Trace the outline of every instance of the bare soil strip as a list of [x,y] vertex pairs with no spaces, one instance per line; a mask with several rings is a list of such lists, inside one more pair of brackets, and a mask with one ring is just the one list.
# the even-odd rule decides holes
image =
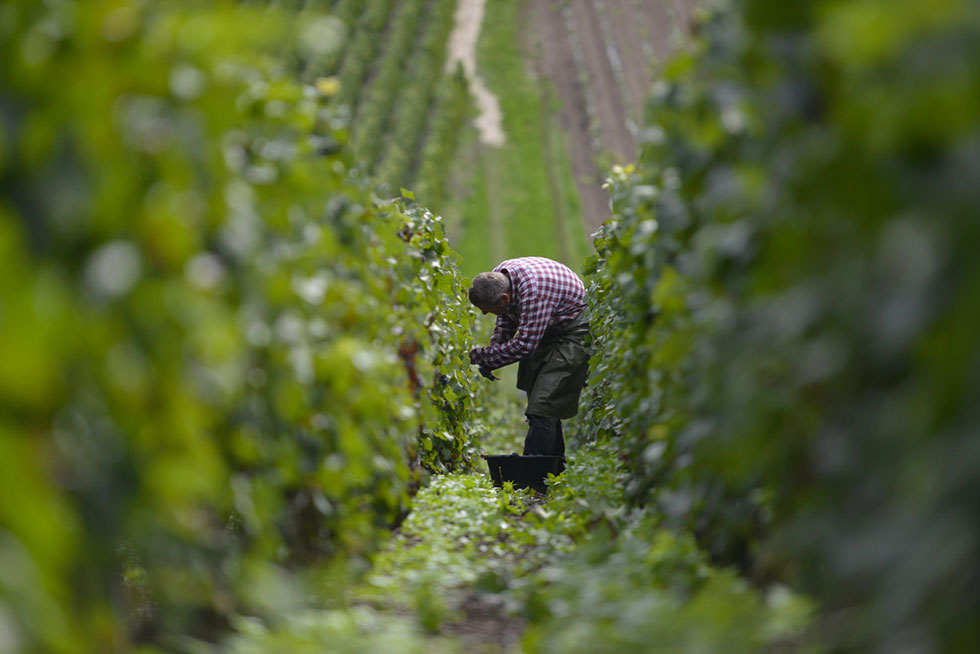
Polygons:
[[[553,88],[554,80],[561,75],[573,75],[576,68],[569,47],[545,47],[545,44],[563,40],[565,34],[558,21],[550,20],[540,15],[541,12],[560,11],[559,5],[536,1],[530,3],[525,10],[525,23],[540,26],[546,33],[540,34],[531,30],[525,30],[525,50],[531,63],[532,74],[542,87],[542,111],[546,114],[551,111],[552,96],[557,95],[560,106],[558,113],[558,125],[542,133],[543,144],[549,163],[549,183],[553,204],[556,209],[556,232],[561,243],[561,250],[567,261],[571,253],[567,228],[568,218],[565,213],[565,203],[562,197],[559,179],[562,162],[553,160],[553,153],[565,149],[573,160],[587,162],[591,161],[591,147],[587,140],[588,116],[585,112],[584,96],[579,102],[571,103]],[[598,178],[598,170],[593,166],[591,179],[575,182],[583,211],[591,214],[600,213],[604,210],[604,196],[599,193],[588,194],[588,188],[594,188]],[[543,123],[550,126],[552,118],[544,114]],[[558,131],[563,135],[566,142],[560,145],[553,142],[562,139]],[[581,95],[581,85],[577,85],[574,91]],[[574,128],[577,121],[585,130]]]
[[641,27],[644,35],[645,42],[651,46],[656,65],[662,63],[672,52],[672,36],[680,27],[676,21],[677,10],[673,7],[676,3],[669,0],[663,0],[659,2],[647,2],[647,0],[626,0],[633,8],[631,15],[636,24]]
[[578,37],[577,47],[581,49],[583,63],[591,92],[591,97],[596,113],[594,119],[598,121],[602,147],[611,153],[618,162],[629,162],[635,158],[635,145],[632,137],[627,128],[625,120],[626,113],[623,101],[610,60],[597,15],[592,0],[573,0],[571,7]]
[[582,208],[584,228],[588,234],[609,217],[608,196],[601,186],[607,171],[599,168],[599,162],[608,163],[608,156],[618,163],[628,163],[636,159],[636,144],[633,129],[642,124],[644,105],[658,67],[688,32],[690,20],[697,0],[530,0],[526,21],[534,68],[541,78],[550,80],[562,104],[557,118],[565,136]]
[[[618,35],[615,41],[610,47],[615,48],[621,65],[622,77],[625,89],[627,116],[636,126],[642,124],[644,104],[653,78],[654,55],[655,49],[650,42],[642,21],[636,20],[632,0],[604,0],[605,9],[604,14],[608,33]],[[664,28],[664,34],[659,37],[665,40],[670,31]]]
[[455,26],[449,40],[446,70],[450,72],[460,63],[468,80],[479,111],[475,124],[480,134],[480,142],[493,146],[502,145],[505,141],[505,136],[502,126],[502,115],[499,102],[496,96],[490,92],[476,70],[476,47],[484,14],[485,0],[459,0],[455,14]]
[[695,10],[699,3],[695,0],[674,0],[672,3],[675,11],[674,22],[676,28],[682,37],[690,32],[693,26],[693,18]]
[[605,191],[601,189],[602,177],[596,165],[590,137],[590,121],[584,87],[580,79],[562,9],[563,3],[559,0],[532,0],[528,7],[528,42],[534,68],[539,79],[550,82],[560,102],[558,121],[565,137],[582,212],[584,227],[588,232],[609,217],[608,201]]
[[475,653],[494,651],[499,652],[510,651],[518,645],[525,626],[525,620],[508,614],[500,604],[492,603],[488,599],[470,591],[461,603],[462,619],[444,625],[443,630],[444,634],[460,637],[467,645],[478,648]]

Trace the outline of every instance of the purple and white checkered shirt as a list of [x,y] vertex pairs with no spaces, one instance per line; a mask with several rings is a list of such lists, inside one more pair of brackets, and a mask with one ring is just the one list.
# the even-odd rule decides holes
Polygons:
[[509,276],[511,283],[511,300],[506,314],[498,316],[489,347],[473,349],[470,354],[472,362],[492,370],[514,363],[535,351],[548,328],[565,326],[581,315],[586,306],[584,283],[570,268],[558,262],[543,257],[526,257],[504,261],[494,268],[494,272],[501,272]]

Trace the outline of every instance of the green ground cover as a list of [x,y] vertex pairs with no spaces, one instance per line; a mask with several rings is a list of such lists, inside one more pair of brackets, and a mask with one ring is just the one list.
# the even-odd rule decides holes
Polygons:
[[[808,651],[799,639],[809,621],[809,603],[781,588],[767,594],[751,587],[733,573],[710,567],[690,536],[664,529],[655,513],[628,508],[622,493],[627,472],[612,445],[578,443],[569,457],[569,470],[551,483],[548,497],[511,487],[494,488],[485,474],[440,475],[414,498],[411,512],[361,583],[350,591],[347,606],[285,619],[279,630],[248,622],[229,643],[232,654],[264,651],[257,647],[293,645],[303,652],[338,641],[365,646],[394,646],[398,652],[423,651],[428,642],[435,651],[526,652],[660,652],[695,651],[756,652],[791,640],[800,652]],[[524,634],[508,648],[454,636],[486,620],[488,610],[493,616],[492,628]],[[479,616],[468,610],[474,603],[485,608]]]

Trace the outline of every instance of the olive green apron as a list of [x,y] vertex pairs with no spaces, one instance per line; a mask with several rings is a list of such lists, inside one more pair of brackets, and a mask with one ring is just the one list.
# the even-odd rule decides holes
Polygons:
[[536,350],[520,361],[517,378],[517,387],[527,393],[529,402],[525,413],[559,419],[571,418],[577,413],[579,397],[588,375],[588,363],[590,355],[586,345],[589,323],[584,314],[559,331],[550,329],[545,334]]

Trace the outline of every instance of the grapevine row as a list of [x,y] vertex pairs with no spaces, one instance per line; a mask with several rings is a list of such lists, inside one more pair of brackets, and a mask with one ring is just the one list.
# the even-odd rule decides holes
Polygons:
[[430,109],[434,89],[442,73],[448,36],[453,26],[455,0],[435,0],[427,20],[420,47],[416,50],[408,67],[410,78],[414,80],[413,84],[402,89],[397,99],[395,112],[391,119],[390,138],[383,149],[376,176],[395,187],[406,183],[421,140],[426,119]]
[[353,36],[344,51],[344,55],[338,74],[340,85],[338,101],[349,106],[355,106],[362,90],[362,84],[368,74],[373,63],[384,40],[383,35],[390,15],[396,0],[367,0]]
[[360,164],[370,171],[377,158],[379,149],[386,138],[386,122],[405,78],[404,72],[426,4],[422,2],[402,2],[393,18],[393,24],[388,36],[388,41],[379,64],[377,73],[363,92],[352,127],[351,142]]
[[[650,104],[639,165],[614,169],[609,179],[615,217],[596,234],[596,255],[588,266],[595,347],[586,430],[620,447],[631,468],[627,494],[673,529],[694,535],[713,561],[739,569],[758,584],[786,584],[817,599],[825,619],[821,633],[830,651],[887,651],[897,646],[896,633],[915,634],[924,651],[971,652],[980,647],[979,590],[955,581],[977,573],[976,538],[963,531],[977,507],[976,374],[980,348],[976,292],[980,285],[978,187],[964,170],[975,170],[980,95],[968,81],[980,72],[978,7],[964,0],[926,24],[908,7],[893,12],[867,2],[772,11],[761,3],[741,1],[699,26],[695,51],[669,64]],[[866,19],[893,21],[886,41]]]
[[430,116],[421,156],[421,161],[416,173],[410,183],[420,201],[427,206],[435,208],[441,207],[445,197],[446,181],[451,169],[451,165],[461,130],[470,108],[470,97],[468,84],[462,70],[458,69],[454,75],[445,75],[440,81],[433,109]]
[[[303,85],[290,74],[291,63],[317,53],[302,41],[311,15],[279,5],[203,6],[192,1],[121,9],[95,3],[74,6],[74,10],[19,1],[0,37],[2,50],[30,54],[0,60],[5,117],[0,129],[5,155],[0,160],[0,246],[5,262],[0,278],[4,309],[0,314],[0,477],[13,492],[0,493],[0,562],[31,572],[0,587],[5,639],[30,652],[116,651],[134,642],[168,650],[175,638],[211,638],[237,614],[260,614],[265,581],[289,578],[288,567],[317,562],[338,566],[369,555],[403,513],[410,493],[433,471],[460,469],[473,464],[474,403],[483,391],[466,358],[474,315],[438,218],[411,204],[375,201],[376,189],[352,183],[342,110],[330,84]],[[115,71],[106,84],[93,84],[91,71]]]

